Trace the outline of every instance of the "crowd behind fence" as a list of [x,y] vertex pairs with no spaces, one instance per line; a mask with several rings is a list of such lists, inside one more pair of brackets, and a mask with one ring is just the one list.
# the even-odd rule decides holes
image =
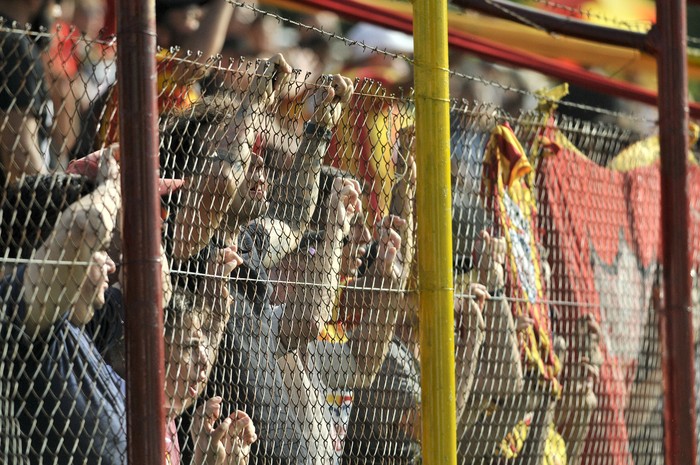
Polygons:
[[[280,53],[263,60],[205,61],[165,48],[155,58],[158,67],[163,286],[167,463],[412,464],[421,462],[421,400],[415,200],[417,188],[412,95],[368,78],[306,72]],[[498,103],[454,99],[451,108],[453,255],[455,278],[454,322],[458,463],[599,464],[663,464],[662,379],[657,313],[661,300],[659,150],[657,138],[615,125],[561,117],[555,93],[528,96],[541,103],[532,111],[508,112]],[[0,464],[126,464],[125,384],[149,380],[125,380],[120,221],[119,123],[115,82],[115,40],[89,40],[77,34],[35,32],[7,22],[0,27],[1,244]],[[689,153],[690,173],[695,334],[700,327],[697,293],[700,176],[694,154]]]

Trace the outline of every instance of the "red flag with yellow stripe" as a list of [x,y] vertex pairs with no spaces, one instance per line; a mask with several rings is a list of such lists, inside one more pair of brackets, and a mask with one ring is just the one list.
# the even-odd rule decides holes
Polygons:
[[514,318],[527,317],[535,323],[520,333],[520,344],[526,365],[526,369],[537,374],[542,382],[549,384],[554,395],[559,395],[561,388],[556,376],[560,370],[560,363],[553,349],[552,340],[552,330],[548,304],[546,300],[546,284],[543,276],[538,246],[539,240],[536,226],[537,210],[534,197],[525,177],[533,171],[521,145],[510,127],[504,123],[493,130],[485,151],[482,190],[486,205],[495,215],[496,233],[506,239],[508,254],[506,266],[506,294],[511,301]]

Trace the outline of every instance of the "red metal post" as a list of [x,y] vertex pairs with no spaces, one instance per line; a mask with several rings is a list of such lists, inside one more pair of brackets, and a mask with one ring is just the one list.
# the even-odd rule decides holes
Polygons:
[[128,463],[132,465],[163,463],[165,456],[164,363],[160,235],[160,207],[157,189],[159,136],[157,122],[155,7],[154,0],[118,0],[117,5],[118,57],[118,80],[123,208],[123,262],[125,273],[125,322],[127,381],[127,417]]
[[686,8],[685,0],[656,1],[659,38],[658,70],[661,165],[661,190],[664,279],[664,303],[660,316],[665,402],[664,417],[666,465],[686,465],[696,463],[695,401],[694,369],[689,248],[689,208],[687,170],[688,136],[688,104]]

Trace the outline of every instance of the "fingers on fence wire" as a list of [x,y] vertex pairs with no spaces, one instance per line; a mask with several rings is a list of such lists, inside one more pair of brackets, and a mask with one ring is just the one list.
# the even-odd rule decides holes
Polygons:
[[600,327],[593,316],[589,314],[582,317],[575,322],[576,330],[574,337],[571,341],[572,345],[569,349],[576,365],[568,372],[570,387],[570,392],[579,397],[580,401],[575,403],[584,402],[591,403],[593,408],[596,406],[595,394],[593,389],[600,376],[600,371],[603,360],[600,344],[602,333]]
[[479,234],[474,253],[475,257],[475,261],[479,271],[479,281],[486,285],[488,289],[495,290],[504,288],[505,280],[504,268],[507,250],[505,238],[501,237],[492,237],[486,230],[482,230]]
[[217,326],[224,325],[228,320],[230,313],[230,308],[232,297],[229,290],[229,278],[231,274],[235,269],[243,264],[243,259],[238,252],[238,247],[236,245],[216,250],[210,257],[206,267],[206,275],[200,280],[199,287],[199,293],[205,300],[211,309],[212,315],[212,323]]
[[468,289],[468,295],[456,296],[454,304],[455,320],[455,335],[458,342],[466,341],[469,336],[476,336],[486,330],[486,325],[483,314],[485,302],[489,296],[485,286],[478,283],[471,283]]
[[314,123],[321,124],[327,127],[332,127],[336,125],[340,118],[343,106],[349,102],[354,90],[354,86],[352,82],[349,78],[337,74],[335,75],[323,75],[317,80],[315,89],[309,101],[311,108],[311,116],[310,121]]
[[337,178],[333,181],[332,190],[329,199],[329,214],[326,226],[328,231],[332,231],[336,234],[340,234],[342,238],[348,237],[352,226],[362,214],[362,205],[360,197],[360,186],[358,181],[353,179]]
[[271,105],[280,95],[283,90],[287,90],[289,80],[293,71],[290,65],[286,61],[282,54],[277,53],[267,60],[261,60],[249,86],[247,97],[254,110],[263,109]]
[[395,215],[389,215],[380,221],[375,227],[374,240],[378,242],[377,258],[376,256],[377,264],[382,276],[398,279],[403,275],[402,263],[396,258],[401,249],[402,239],[400,231],[408,221]]
[[247,458],[250,453],[250,447],[257,439],[256,429],[251,419],[244,411],[237,410],[221,420],[222,398],[217,396],[207,400],[205,404],[198,408],[192,424],[191,433],[195,446],[195,463],[225,463],[238,464]]

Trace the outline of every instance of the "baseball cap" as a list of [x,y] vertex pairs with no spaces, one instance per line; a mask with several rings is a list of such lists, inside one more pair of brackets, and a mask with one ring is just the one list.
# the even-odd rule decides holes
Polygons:
[[[98,150],[82,158],[71,161],[66,169],[66,174],[75,174],[84,176],[89,179],[93,180],[97,179],[98,175],[101,155],[102,151]],[[174,192],[178,189],[185,183],[185,179],[158,178],[158,191],[161,196]],[[117,162],[119,160],[117,154]]]

